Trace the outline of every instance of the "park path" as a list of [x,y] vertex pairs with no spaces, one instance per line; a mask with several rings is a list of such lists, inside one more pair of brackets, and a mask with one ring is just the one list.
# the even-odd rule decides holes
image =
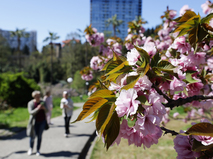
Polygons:
[[[72,124],[70,126],[71,135],[67,138],[64,137],[64,121],[62,116],[60,116],[52,119],[51,120],[53,124],[52,126],[51,124],[49,130],[44,131],[43,135],[41,148],[40,150],[41,156],[36,156],[35,151],[37,140],[35,140],[33,154],[30,156],[26,155],[29,148],[29,137],[26,136],[26,130],[22,131],[14,136],[3,139],[0,140],[0,158],[3,159],[35,159],[33,158],[40,159],[46,158],[51,159],[67,159],[65,158],[74,159],[81,159],[86,158],[87,152],[92,140],[95,136],[95,122],[86,123],[83,121]],[[82,110],[83,103],[74,103],[74,106],[81,107],[73,112],[73,115],[71,121],[74,121]]]

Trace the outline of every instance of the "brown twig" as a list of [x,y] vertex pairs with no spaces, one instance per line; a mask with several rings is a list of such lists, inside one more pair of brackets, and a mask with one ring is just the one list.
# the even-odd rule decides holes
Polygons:
[[165,131],[164,134],[164,135],[169,133],[173,136],[175,136],[179,134],[180,133],[175,132],[177,131],[166,129],[165,127],[161,127],[160,126],[161,130]]
[[183,105],[187,103],[191,103],[193,101],[202,100],[213,99],[213,96],[196,95],[193,95],[195,96],[184,98],[180,98],[176,100],[172,100],[172,98],[169,102],[168,100],[168,103],[164,104],[165,107],[170,107],[170,109],[172,109],[176,106],[178,106]]
[[172,99],[171,99],[165,94],[154,84],[153,83],[152,88],[154,88],[157,92],[157,93],[163,96],[168,102],[172,101]]

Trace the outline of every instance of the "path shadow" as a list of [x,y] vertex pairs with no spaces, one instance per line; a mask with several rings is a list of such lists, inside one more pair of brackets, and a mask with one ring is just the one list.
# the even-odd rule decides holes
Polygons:
[[71,133],[71,136],[69,137],[76,137],[87,136],[91,136],[91,134],[77,134]]
[[46,153],[42,153],[41,156],[50,157],[71,157],[75,155],[78,155],[79,157],[79,153],[77,152],[63,151],[57,151],[59,152]]
[[2,159],[6,159],[10,157],[11,155],[15,153],[20,154],[26,154],[28,152],[26,151],[16,151],[18,152],[13,152],[8,155],[1,158]]
[[[54,128],[63,127],[64,129],[65,125],[51,125],[50,128]],[[71,125],[68,127],[77,127],[75,125]]]
[[24,128],[19,132],[14,133],[16,134],[11,135],[7,136],[9,135],[1,136],[0,135],[0,139],[3,140],[9,140],[13,139],[20,140],[26,137],[27,137],[26,132],[26,128]]

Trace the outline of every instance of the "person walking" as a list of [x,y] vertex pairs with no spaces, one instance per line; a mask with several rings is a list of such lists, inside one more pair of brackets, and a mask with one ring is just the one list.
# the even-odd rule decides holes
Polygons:
[[47,91],[43,99],[46,104],[48,111],[46,112],[46,116],[47,122],[48,124],[52,124],[51,121],[51,116],[53,107],[52,96],[50,95],[50,91]]
[[40,154],[40,150],[42,138],[42,134],[44,129],[45,129],[46,123],[46,118],[45,114],[47,110],[46,104],[41,99],[40,91],[36,91],[38,90],[32,92],[32,97],[35,98],[28,102],[28,111],[30,115],[28,124],[27,129],[27,136],[31,137],[30,138],[30,147],[28,151],[28,155],[32,155],[34,143],[35,137],[37,137],[37,150],[36,155],[39,156]]
[[63,93],[63,98],[62,98],[60,103],[60,107],[62,110],[62,114],[64,118],[65,126],[65,132],[64,136],[67,137],[68,137],[68,136],[70,133],[69,127],[70,123],[70,121],[73,111],[73,101],[69,98],[68,97],[68,93],[69,92],[65,91]]

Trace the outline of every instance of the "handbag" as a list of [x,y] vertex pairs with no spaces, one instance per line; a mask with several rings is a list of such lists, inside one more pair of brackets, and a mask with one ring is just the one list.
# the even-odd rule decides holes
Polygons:
[[49,123],[48,125],[47,120],[45,120],[45,130],[48,130],[49,128]]

